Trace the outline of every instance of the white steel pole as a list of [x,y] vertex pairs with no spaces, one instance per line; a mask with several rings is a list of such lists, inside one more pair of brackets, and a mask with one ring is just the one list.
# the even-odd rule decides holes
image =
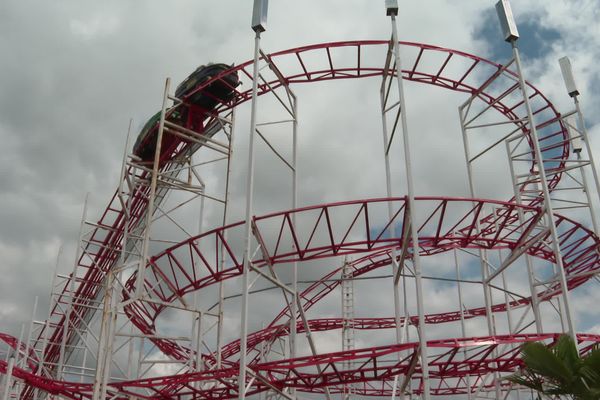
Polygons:
[[[586,146],[586,150],[591,164],[592,173],[594,178],[595,187],[597,196],[600,198],[600,179],[599,179],[590,143],[583,113],[577,96],[573,97],[578,116],[579,130],[583,136],[583,140]],[[600,229],[594,209],[594,204],[591,203],[591,196],[588,196],[590,204],[591,213],[594,226],[595,233],[600,235]],[[584,167],[582,167],[582,172],[586,193],[589,193],[589,189],[587,185]],[[577,156],[580,156],[579,152]]]
[[113,358],[113,347],[117,325],[118,309],[116,288],[114,287],[116,278],[113,271],[108,271],[108,289],[106,294],[109,306],[109,316],[110,320],[108,325],[107,334],[107,339],[105,352],[106,358],[104,365],[103,377],[102,378],[101,395],[100,399],[105,399],[106,397],[107,385],[110,378],[110,369]]
[[541,151],[539,145],[538,137],[533,115],[526,89],[527,87],[523,76],[519,51],[515,40],[511,41],[519,82],[527,112],[530,128],[531,138],[534,148],[536,162],[538,166],[541,183],[544,196],[544,206],[548,216],[552,240],[552,246],[556,261],[565,310],[565,315],[568,333],[576,341],[576,331],[572,315],[567,283],[564,268],[561,251],[558,242],[558,234],[554,219],[554,214],[546,175]]
[[38,300],[38,296],[35,296],[34,305],[32,311],[32,315],[29,327],[26,341],[25,354],[25,362],[24,367],[27,367],[27,361],[29,357],[30,346],[34,319],[37,311]]
[[[122,201],[125,210],[125,218],[121,250],[119,258],[120,262],[119,269],[119,278],[123,275],[123,269],[127,258],[126,251],[129,238],[129,222],[130,214],[131,196],[128,196],[126,200]],[[119,186],[119,196],[124,196],[123,186],[125,179],[127,160],[129,146],[131,133],[131,128],[134,120],[130,118],[126,139],[122,162]],[[132,379],[132,369],[134,346],[134,339],[129,337],[126,375],[127,379]],[[133,334],[134,330],[134,325],[130,323],[130,334]]]
[[142,251],[142,257],[139,264],[138,269],[136,287],[136,298],[142,296],[142,290],[144,282],[144,276],[146,264],[148,260],[149,246],[151,232],[152,220],[154,212],[154,206],[159,170],[159,164],[162,147],[162,140],[164,132],[165,115],[167,108],[167,102],[169,98],[170,84],[170,78],[166,78],[165,87],[163,97],[161,113],[158,130],[152,171],[151,182],[146,218],[146,226],[144,231],[144,235]]
[[[530,256],[526,254],[525,257],[528,273],[528,278],[531,296],[531,304],[535,322],[537,333],[543,333],[543,326],[539,306],[539,301],[535,287],[535,277],[533,263]],[[517,185],[516,174],[513,163],[511,159],[511,152],[509,142],[505,141],[506,149],[509,160],[509,166],[515,198],[518,204],[522,204],[521,196]],[[520,221],[524,221],[523,211],[519,208],[518,213]]]
[[[115,274],[115,271],[109,270],[106,275],[105,294],[101,324],[101,331],[99,339],[99,344],[97,360],[97,368],[94,378],[94,386],[93,397],[96,399],[104,399],[106,395],[107,386],[110,375],[110,369],[112,358],[112,351],[117,322],[118,310],[114,287],[115,283],[118,278]],[[130,197],[125,201],[122,200],[123,193],[123,184],[125,180],[127,156],[133,120],[130,118],[123,154],[118,192],[118,196],[121,198],[125,213],[125,218],[121,248],[119,256],[119,263],[116,274],[122,275],[123,271],[123,267],[127,259],[126,250],[129,237]],[[133,349],[133,340],[129,339],[128,359],[126,375],[129,378],[131,374],[131,361]],[[84,356],[81,380],[85,371],[86,355],[86,349],[84,349]],[[130,332],[133,332],[133,325],[131,325]]]
[[79,240],[77,246],[75,258],[75,263],[69,284],[69,303],[64,324],[62,328],[63,330],[62,334],[58,365],[56,373],[56,377],[60,380],[62,377],[62,370],[64,366],[67,336],[69,329],[69,325],[71,322],[71,314],[74,300],[75,282],[77,279],[77,268],[81,252],[81,248],[83,239],[85,222],[87,217],[87,212],[89,197],[89,191],[85,197],[79,233]]
[[[235,109],[231,113],[231,118],[228,153],[224,200],[224,204],[222,226],[227,226],[228,207],[230,195],[231,162],[233,154],[233,148],[235,129]],[[224,283],[222,279],[219,283],[218,323],[217,328],[217,368],[220,369],[222,360],[222,348],[223,326],[223,312],[225,292],[224,289]],[[220,267],[223,271],[225,264],[225,247],[222,242],[221,247]],[[227,237],[227,230],[223,233],[225,241]]]
[[[478,249],[483,286],[484,298],[486,313],[486,319],[489,335],[495,335],[495,329],[491,304],[491,293],[488,281],[489,269],[484,260],[485,256],[485,251]],[[467,173],[469,185],[469,189],[471,198],[475,198],[475,189],[472,164],[467,130],[465,124],[465,117],[462,111],[462,107],[459,107],[459,116],[463,138],[463,144],[466,163]],[[479,232],[479,225],[477,221],[477,229]]]
[[[385,99],[385,88],[386,78],[384,75],[380,92],[382,123],[383,146],[385,169],[386,188],[387,198],[393,198],[393,192],[391,182],[391,172],[389,154],[387,150],[388,146],[389,136],[387,124],[387,120],[385,110],[386,106]],[[397,258],[397,251],[393,247],[391,251],[392,265],[392,271],[394,276],[393,283],[394,312],[396,329],[396,339],[397,343],[402,343],[402,315],[400,301],[400,296],[398,288],[399,280],[396,279],[396,276],[401,273]],[[388,216],[390,223],[389,229],[391,237],[396,237],[396,228],[392,220],[394,214],[393,209],[393,204],[388,200]],[[404,317],[408,319],[408,314],[405,313]],[[407,222],[411,219],[405,219]],[[409,239],[404,237],[403,240]]]
[[[466,336],[466,328],[464,316],[463,298],[462,294],[461,277],[460,266],[456,249],[454,249],[453,252],[454,258],[457,283],[458,296],[460,312],[461,334],[464,339]],[[467,396],[468,400],[471,400],[471,385],[470,374],[467,374],[466,378],[467,388]],[[463,357],[466,361],[467,357],[467,352],[466,347],[463,351]]]
[[51,287],[49,297],[49,306],[48,311],[47,318],[44,324],[43,333],[42,349],[40,353],[41,355],[40,363],[42,367],[38,369],[37,373],[41,375],[43,370],[45,366],[45,359],[46,347],[48,342],[48,338],[50,334],[50,327],[49,322],[56,302],[54,301],[55,295],[54,293],[56,285],[56,281],[60,264],[60,259],[62,254],[63,248],[62,243],[59,247],[57,254],[55,267],[54,271],[54,275],[52,276]]
[[260,39],[261,30],[255,30],[255,40],[253,74],[252,91],[250,132],[249,138],[246,197],[245,228],[245,250],[243,266],[242,287],[242,300],[241,321],[240,344],[239,381],[238,382],[238,399],[245,400],[245,390],[247,355],[248,308],[250,259],[252,255],[250,247],[251,245],[251,219],[253,211],[254,160],[254,144],[256,133],[257,92],[258,86]]
[[[391,145],[386,116],[387,102],[386,98],[387,86],[387,78],[385,71],[380,89],[380,97],[382,124],[383,146],[386,186],[386,191],[388,199],[393,197],[393,191],[391,181],[391,173],[389,151]],[[402,271],[398,262],[396,249],[392,248],[391,253],[392,265],[393,283],[392,287],[393,293],[396,342],[402,343],[409,338],[403,338],[402,314],[400,302],[399,283],[399,275]],[[389,231],[391,237],[396,237],[396,227],[392,220],[394,214],[393,209],[393,204],[388,200],[388,217],[390,221]],[[406,278],[402,276],[404,302],[404,321],[407,328],[409,319],[406,292]],[[394,380],[393,397],[395,397],[396,386],[398,383],[398,375]],[[386,58],[386,66],[391,65],[390,54],[389,52]],[[410,210],[405,209],[405,213],[410,217]],[[405,222],[410,223],[410,218],[405,218]],[[408,240],[407,236],[403,235],[403,240]],[[393,73],[390,78],[390,85],[393,78]],[[405,398],[404,393],[400,393],[401,397]],[[401,358],[403,356],[399,353],[397,357]],[[390,51],[395,48],[392,44]],[[400,66],[396,65],[398,72]],[[404,113],[404,108],[399,111]],[[404,225],[403,232],[406,232]],[[401,71],[397,73],[400,76]],[[392,22],[393,26],[396,23]]]
[[102,395],[105,391],[106,379],[105,371],[110,368],[110,357],[108,353],[110,334],[111,329],[110,327],[112,320],[111,316],[112,296],[113,292],[112,287],[113,272],[109,270],[105,278],[105,289],[103,310],[98,343],[98,349],[97,364],[94,381],[93,390],[93,400],[99,400],[103,399]]
[[[16,348],[15,359],[15,367],[19,367],[20,358],[20,354],[23,341],[23,339],[25,331],[25,324],[22,324]],[[19,382],[15,382],[15,387],[18,383]]]
[[[293,167],[292,176],[292,209],[297,209],[298,187],[298,162],[297,153],[298,109],[298,102],[296,97],[292,92],[291,94],[293,101],[293,113],[292,152],[292,163]],[[293,299],[290,306],[291,317],[290,322],[290,358],[295,358],[297,354],[297,304],[299,299]],[[292,289],[295,297],[299,297],[298,288],[298,263],[294,260],[293,265]],[[296,213],[292,213],[292,223],[295,230],[296,227]],[[296,389],[292,387],[291,392],[293,397],[296,393]]]
[[[583,113],[581,109],[578,97],[580,93],[575,80],[570,61],[568,57],[562,57],[559,61],[561,71],[567,92],[573,99],[578,117],[578,130],[582,137],[585,143],[594,178],[596,191],[596,195],[600,197],[600,182],[595,165],[593,154],[588,138],[587,130]],[[599,235],[598,225],[594,207],[591,201],[591,197],[589,193],[585,171],[585,167],[582,166],[582,172],[584,187],[587,195],[594,227],[595,233]],[[579,161],[581,149],[577,151],[578,159]],[[563,122],[569,123],[568,119]]]
[[423,296],[422,274],[420,262],[417,225],[414,220],[415,212],[415,201],[409,137],[407,122],[406,104],[404,95],[401,63],[396,22],[396,14],[391,14],[392,26],[392,36],[397,74],[397,80],[401,113],[401,121],[403,133],[403,138],[408,194],[408,203],[411,214],[411,237],[413,244],[413,260],[415,276],[417,309],[418,313],[419,327],[419,339],[421,358],[421,364],[423,380],[423,399],[430,400],[430,390],[428,356],[425,323],[425,318]]
[[[83,352],[82,366],[81,370],[80,383],[83,383],[86,372],[85,373],[86,369],[88,350],[89,351],[87,346],[84,346]],[[86,330],[85,333],[85,341],[87,341],[88,337],[88,330]]]
[[15,358],[14,356],[9,359],[8,363],[7,370],[4,381],[4,388],[2,400],[9,400],[10,390],[12,378],[13,369],[14,369]]
[[201,349],[202,345],[203,335],[202,328],[203,330],[202,323],[203,313],[198,311],[197,316],[197,323],[196,330],[197,328],[195,344],[196,351],[195,360],[195,371],[198,372],[203,370],[202,361],[202,354]]
[[[592,222],[592,226],[594,230],[594,233],[598,234],[600,232],[595,209],[592,201],[592,197],[589,189],[588,182],[587,174],[584,166],[582,164],[581,169],[582,183],[590,211],[590,214]],[[580,151],[576,153],[577,160],[580,161],[582,160],[581,153]],[[595,169],[593,166],[593,162],[590,158],[590,162],[593,170]]]
[[[22,324],[21,330],[17,347],[18,350],[16,355],[15,362],[15,366],[19,367],[19,363],[21,363],[21,368],[26,370],[27,364],[27,353],[24,353],[20,361],[19,358],[19,353],[23,345],[23,341],[25,338],[25,324]],[[22,383],[20,379],[15,382],[15,397],[18,398],[20,397],[20,393],[22,388]]]
[[[93,397],[100,400],[106,396],[106,388],[110,374],[110,368],[112,357],[112,346],[116,329],[117,309],[117,304],[113,286],[117,278],[112,271],[108,271],[106,275],[105,295],[101,325],[101,333],[99,339],[99,344],[97,360],[97,369],[95,377]],[[127,258],[126,251],[129,234],[130,197],[123,204],[125,208],[125,219],[123,237],[119,258],[118,275],[122,274],[122,269]],[[129,145],[132,123],[130,118],[126,139],[120,174],[119,191],[118,195],[123,196],[123,184],[126,172],[127,152]],[[128,353],[127,376],[130,377],[131,373],[131,361],[133,349],[133,342],[131,338]],[[164,118],[164,108],[165,102],[163,98],[163,113],[160,117]],[[143,258],[140,265],[146,264]],[[129,330],[133,331],[133,325]],[[160,149],[156,149],[160,154]]]

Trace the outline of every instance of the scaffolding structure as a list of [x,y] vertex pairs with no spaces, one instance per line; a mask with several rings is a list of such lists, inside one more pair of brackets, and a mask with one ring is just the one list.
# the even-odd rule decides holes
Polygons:
[[[255,42],[253,59],[209,78],[193,90],[194,95],[208,95],[211,84],[226,84],[226,76],[237,75],[245,84],[232,88],[235,96],[207,111],[172,93],[170,79],[166,79],[152,160],[129,153],[129,132],[118,187],[100,221],[90,222],[84,205],[76,262],[70,275],[55,274],[48,317],[23,328],[19,338],[1,334],[2,399],[238,398],[360,398],[364,396],[429,399],[434,396],[463,396],[468,399],[526,397],[526,393],[501,378],[522,368],[519,352],[522,344],[537,340],[553,346],[563,332],[575,338],[583,355],[600,342],[600,335],[578,333],[569,292],[596,278],[600,270],[597,211],[600,185],[569,59],[559,61],[575,109],[561,114],[545,95],[525,79],[518,46],[518,33],[507,0],[500,0],[496,6],[513,58],[505,66],[459,51],[399,40],[397,26],[398,6],[394,0],[384,2],[390,25],[390,40],[326,43],[269,53],[261,49],[261,36],[267,32],[267,0],[255,0],[252,24]],[[297,85],[364,78],[380,79],[379,89],[385,197],[299,207],[298,161],[299,97],[294,90]],[[407,111],[406,81],[461,93],[466,99],[458,108],[470,197],[420,197],[415,190],[414,152]],[[256,215],[256,179],[257,145],[263,144],[285,177],[287,210]],[[236,126],[236,113],[249,102],[249,122],[243,221],[230,222],[234,143],[245,127]],[[389,271],[381,285],[390,295],[390,316],[364,315],[355,296],[356,285],[377,271]],[[481,199],[479,175],[490,155],[501,153],[505,160],[513,198],[501,200]],[[454,286],[456,311],[435,312],[428,308],[427,281],[438,281]],[[259,294],[274,288],[277,294],[269,298],[271,309],[280,311],[257,328],[253,312],[260,314]],[[341,307],[336,317],[313,317],[312,312],[335,292],[341,294]],[[328,261],[338,265],[316,279],[302,279],[305,264]],[[452,277],[426,275],[429,259],[453,265]],[[328,332],[339,332],[339,350],[326,347],[318,339]],[[363,332],[391,332],[392,341],[370,340]],[[440,325],[456,335],[433,339],[430,332]],[[469,333],[480,321],[487,331],[483,336]],[[221,182],[212,187],[205,174],[206,167]],[[464,288],[475,286],[480,295],[467,299]],[[207,208],[218,226],[205,228]],[[277,131],[277,141],[269,136],[269,130]]]

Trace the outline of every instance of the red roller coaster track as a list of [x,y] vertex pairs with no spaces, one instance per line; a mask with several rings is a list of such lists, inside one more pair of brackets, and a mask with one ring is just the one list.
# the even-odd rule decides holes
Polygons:
[[[316,206],[253,217],[253,233],[263,244],[263,258],[254,262],[256,266],[326,258],[349,254],[367,254],[352,264],[354,278],[391,263],[391,250],[411,241],[402,235],[392,237],[388,234],[390,226],[403,226],[407,208],[405,198],[384,198]],[[289,334],[289,309],[285,308],[267,327],[248,336],[248,347],[251,358],[249,379],[254,377],[248,395],[274,388],[292,387],[305,392],[322,393],[326,386],[333,394],[352,383],[355,394],[390,396],[394,377],[412,370],[413,387],[420,388],[420,368],[417,363],[418,343],[398,344],[263,363],[259,358],[259,345]],[[512,198],[507,202],[478,199],[418,198],[419,210],[427,213],[419,230],[419,247],[424,257],[457,248],[484,249],[514,249],[536,238],[536,244],[528,247],[527,255],[554,262],[554,254],[538,224],[543,215],[540,196],[523,205],[517,205]],[[143,278],[146,291],[159,301],[169,303],[186,294],[240,275],[243,267],[243,250],[239,244],[226,240],[245,228],[242,222],[215,229],[180,243],[152,257]],[[522,122],[525,112],[524,102],[505,95],[514,88],[496,94],[486,85],[502,71],[502,66],[466,53],[422,44],[401,42],[402,50],[418,52],[414,63],[402,70],[403,79],[476,96],[525,133],[530,134]],[[434,394],[445,395],[467,393],[466,375],[473,379],[472,387],[490,385],[484,379],[489,373],[513,371],[521,365],[518,356],[519,345],[526,341],[541,340],[552,344],[558,334],[539,334],[428,341],[432,356],[431,386]],[[266,55],[281,78],[259,83],[258,94],[263,95],[281,86],[341,79],[351,79],[381,76],[386,70],[366,55],[387,48],[388,41],[354,41],[321,44],[287,50]],[[208,371],[109,384],[109,390],[117,399],[132,395],[142,398],[237,398],[239,340],[223,346],[223,368],[217,369],[210,355],[202,357]],[[83,277],[74,277],[76,312],[80,316],[90,312],[86,306],[100,294],[102,278],[115,263],[123,246],[124,212],[115,194],[100,220],[89,245],[100,249],[92,261],[80,259],[78,264],[87,271]],[[569,290],[589,280],[600,267],[597,238],[593,232],[571,219],[556,215],[555,224],[561,229],[559,238]],[[543,132],[540,141],[544,164],[549,177],[549,190],[556,188],[562,176],[560,161],[569,155],[569,137],[556,109],[539,90],[528,83],[538,127]],[[51,380],[37,376],[35,362],[30,361],[30,370],[16,369],[12,374],[30,386],[73,399],[91,397],[92,385]],[[155,334],[154,323],[165,307],[154,303],[133,302],[125,309],[129,319],[144,334]],[[61,341],[75,340],[63,316],[51,326],[51,340],[43,355],[46,362],[57,363]],[[300,298],[306,310],[340,285],[328,281],[338,270],[326,275],[301,293]],[[191,350],[169,340],[154,338],[153,343],[170,358],[189,359]],[[183,140],[175,140],[161,153],[161,168],[166,171],[177,155],[189,150],[191,145]],[[387,329],[395,327],[395,320],[388,318],[356,319],[356,329]],[[147,192],[134,197],[134,215],[129,221],[129,228],[136,228],[146,213]],[[197,93],[233,71],[251,80],[252,61],[248,61],[197,87]],[[237,90],[232,102],[216,107],[217,114],[238,106],[251,98],[251,89],[244,91]],[[341,319],[310,320],[310,329],[316,331],[340,329]],[[435,324],[459,320],[461,311],[426,315],[426,323]],[[556,282],[539,295],[539,301],[548,300],[562,291]],[[578,335],[583,351],[600,341],[598,336]],[[482,306],[464,311],[464,318],[486,316],[486,309]],[[199,112],[194,118],[208,127],[217,116]],[[335,365],[342,361],[353,361],[354,369],[339,371]],[[510,302],[509,307],[524,307],[532,301],[530,297]],[[224,249],[230,265],[220,269],[220,248]],[[521,191],[532,191],[537,183],[529,180],[520,187]],[[15,339],[5,335],[0,338],[14,349],[17,345]],[[466,359],[455,357],[464,348],[474,349]],[[394,211],[392,219],[381,216],[390,203]],[[507,303],[492,306],[493,313],[506,311]],[[341,51],[355,56],[341,60],[335,54]],[[200,247],[207,244],[216,251],[206,255]],[[315,57],[326,61],[314,67],[310,60]],[[136,287],[135,273],[127,283],[129,288]],[[6,373],[6,362],[0,361],[0,372]],[[302,228],[292,223],[293,218],[303,221]],[[262,226],[279,226],[274,232]],[[101,233],[102,226],[108,228],[109,235]],[[320,366],[318,374],[310,367]]]

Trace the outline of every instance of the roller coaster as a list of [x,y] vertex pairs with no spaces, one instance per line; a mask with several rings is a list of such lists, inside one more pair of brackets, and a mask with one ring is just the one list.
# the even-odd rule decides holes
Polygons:
[[[576,337],[582,355],[600,343],[600,335],[573,332],[567,293],[593,280],[600,271],[599,243],[592,198],[598,183],[580,110],[562,115],[541,91],[523,79],[517,46],[514,59],[505,66],[461,51],[424,44],[398,41],[394,33],[390,41],[352,41],[316,44],[267,54],[260,51],[255,59],[236,65],[217,64],[200,67],[170,95],[168,82],[162,109],[144,125],[122,170],[121,182],[103,214],[86,236],[73,273],[61,282],[48,318],[30,342],[1,334],[7,355],[0,367],[15,395],[25,399],[51,397],[75,399],[122,398],[165,399],[216,398],[327,398],[419,396],[463,396],[471,398],[496,398],[520,391],[501,378],[522,368],[520,345],[531,340],[553,345],[564,331]],[[403,81],[458,92],[466,100],[459,108],[471,193],[469,198],[403,195],[386,197],[307,206],[260,215],[200,232],[174,243],[151,245],[150,230],[169,191],[187,186],[180,176],[195,153],[218,152],[230,160],[232,147],[216,139],[219,134],[231,141],[235,110],[272,95],[296,121],[294,87],[334,80],[351,81],[359,79],[380,80],[385,159],[396,130],[405,130]],[[483,288],[480,304],[437,313],[395,308],[395,316],[307,318],[307,311],[345,290],[343,285],[391,268],[395,296],[406,278],[420,286],[419,261],[460,252],[472,253],[482,266],[476,282]],[[241,337],[223,344],[224,297],[221,293],[219,311],[189,305],[189,299],[203,293],[219,293],[228,281],[242,286],[244,303],[251,297],[246,279],[250,273],[282,290],[284,301],[275,317],[256,331],[243,334],[248,317],[242,309]],[[514,196],[507,200],[481,199],[475,194],[472,173],[480,156],[502,144],[506,147]],[[124,347],[115,338],[124,331],[116,321],[124,321],[132,341],[140,338],[140,353],[150,347],[168,362],[182,366],[174,373],[159,373],[154,369],[119,372],[113,364]],[[321,332],[396,332],[396,340],[381,345],[344,346],[341,351],[319,351],[313,338]],[[74,379],[66,370],[67,361],[77,359],[78,344],[87,340],[81,332],[99,329],[94,379]],[[319,261],[339,264],[301,290],[283,283],[276,272],[293,264],[301,276],[306,264]],[[165,334],[159,322],[173,308],[192,312],[193,338],[185,342]],[[574,202],[592,215],[582,223],[574,217],[558,214],[575,181],[580,182]],[[518,293],[496,283],[511,269],[519,269],[529,284]],[[426,327],[459,325],[462,331],[456,337],[426,338]],[[484,321],[488,335],[466,336],[465,322]],[[214,342],[203,339],[205,321],[212,318],[218,328]],[[299,337],[306,336],[308,356],[297,350]],[[488,133],[478,144],[468,135],[475,131]],[[594,173],[595,189],[585,180],[590,171]],[[500,316],[508,316],[508,327],[496,323]],[[188,185],[186,189],[204,197],[206,193]],[[419,341],[407,340],[410,329],[417,334]],[[580,125],[568,120],[569,116],[581,116]],[[500,136],[488,134],[494,127],[503,130]],[[560,319],[561,331],[548,331]],[[521,313],[519,322],[511,320],[510,313]],[[460,274],[453,281],[460,295]],[[103,317],[99,326],[92,321],[101,313]],[[282,352],[275,352],[276,343],[284,343]],[[499,254],[495,267],[490,253]],[[398,82],[397,101],[392,100]]]

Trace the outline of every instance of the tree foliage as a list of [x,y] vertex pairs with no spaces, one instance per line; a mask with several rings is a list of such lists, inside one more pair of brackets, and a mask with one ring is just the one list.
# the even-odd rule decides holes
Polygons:
[[536,342],[531,342],[524,344],[521,350],[522,358],[525,365],[521,372],[505,378],[514,383],[525,386],[535,390],[543,397],[555,399],[562,398],[589,400],[600,400],[600,349],[596,348],[581,358],[574,341],[569,335],[561,335],[555,345],[551,346]]

